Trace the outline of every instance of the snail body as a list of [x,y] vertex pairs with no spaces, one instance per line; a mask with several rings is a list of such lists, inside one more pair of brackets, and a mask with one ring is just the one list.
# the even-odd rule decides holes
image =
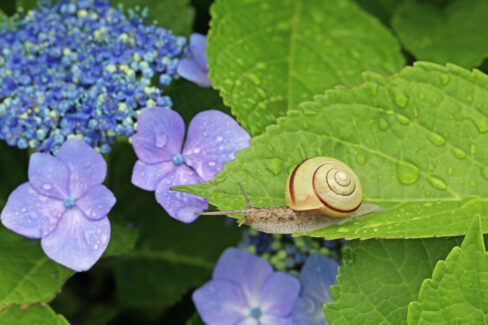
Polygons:
[[241,223],[247,224],[254,229],[267,233],[284,234],[303,232],[309,232],[336,224],[344,223],[352,218],[373,212],[382,210],[379,206],[362,203],[362,189],[359,179],[349,166],[336,159],[328,157],[315,157],[303,161],[294,168],[288,179],[285,192],[287,206],[281,207],[254,207],[241,186],[241,189],[248,205],[247,209],[216,212],[200,213],[202,215],[225,215],[229,214],[244,215],[244,219]]

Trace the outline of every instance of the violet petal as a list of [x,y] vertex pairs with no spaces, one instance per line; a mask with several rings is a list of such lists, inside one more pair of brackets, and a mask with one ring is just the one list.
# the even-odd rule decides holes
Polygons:
[[291,312],[295,301],[300,291],[300,284],[297,278],[289,274],[282,272],[276,272],[270,275],[262,288],[260,296],[261,300],[260,305],[263,313],[281,317],[291,316]]
[[213,280],[208,282],[203,286],[196,290],[194,292],[192,297],[198,312],[202,319],[206,324],[225,325],[235,324],[245,317],[246,319],[249,309],[245,297],[238,285],[229,281],[223,280]]
[[194,58],[182,58],[179,63],[177,69],[177,73],[183,78],[193,82],[200,86],[205,87],[211,87],[211,81],[207,73],[204,68],[202,68]]
[[116,199],[112,192],[108,188],[103,185],[94,185],[87,190],[83,196],[76,200],[76,206],[81,210],[82,210],[86,217],[92,220],[97,220],[107,216],[109,212],[115,203]]
[[318,253],[313,253],[307,260],[301,272],[299,277],[302,287],[300,294],[293,308],[293,318],[295,323],[300,324],[322,325],[327,324],[323,311],[323,304],[332,301],[329,290],[330,286],[336,283],[336,278],[338,271],[338,263],[334,260]]
[[186,223],[191,223],[199,216],[194,214],[196,213],[203,212],[208,206],[207,201],[203,198],[191,194],[169,190],[171,187],[179,185],[187,185],[201,183],[202,179],[198,176],[196,172],[184,165],[179,166],[174,168],[172,172],[167,174],[158,184],[156,190],[156,199],[158,201],[171,217]]
[[24,236],[32,238],[41,238],[50,234],[55,229],[58,222],[66,209],[62,201],[40,194],[27,182],[16,188],[10,195],[5,206],[2,211],[0,217],[4,226]]
[[41,194],[62,200],[69,195],[69,188],[70,172],[68,167],[65,163],[49,154],[41,153],[35,153],[31,155],[28,170],[28,175],[30,183],[35,190]]
[[110,236],[110,224],[108,218],[103,218],[97,221],[90,220],[76,207],[67,210],[61,219],[55,231],[41,240],[41,245],[47,256],[58,263],[63,265],[78,272],[90,269],[101,256],[105,250],[108,244]]
[[212,180],[219,171],[223,169],[223,164],[235,158],[235,153],[249,146],[250,137],[244,129],[240,127],[236,121],[228,115],[216,110],[207,110],[199,113],[194,117],[189,126],[186,143],[183,152],[183,156],[187,165],[193,167],[204,181]]
[[269,262],[243,250],[232,248],[227,248],[219,259],[213,271],[213,278],[231,281],[240,285],[247,300],[251,307],[259,306],[260,300],[259,302],[260,293],[269,276],[274,272]]
[[132,138],[133,149],[140,160],[148,164],[154,164],[166,161],[170,161],[175,155],[179,154],[182,146],[185,130],[184,121],[178,113],[169,109],[157,107],[144,109],[138,118],[137,129],[137,133]]
[[102,156],[82,140],[74,138],[68,140],[62,145],[55,157],[67,164],[71,173],[70,186],[70,196],[75,199],[76,199],[83,195],[90,186],[97,184],[101,184],[105,178],[107,170],[107,166],[105,161]]
[[310,325],[307,323],[294,323],[291,316],[290,317],[282,318],[277,316],[269,315],[263,315],[260,319],[259,325]]
[[135,164],[133,169],[132,176],[132,183],[136,186],[142,189],[149,191],[154,191],[162,178],[172,171],[176,167],[172,161],[164,162],[156,164],[147,164],[139,160]]

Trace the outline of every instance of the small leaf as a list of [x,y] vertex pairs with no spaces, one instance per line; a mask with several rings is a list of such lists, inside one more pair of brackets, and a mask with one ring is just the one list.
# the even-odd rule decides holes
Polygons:
[[11,308],[6,311],[0,313],[0,324],[5,325],[30,325],[34,324],[51,325],[69,325],[69,323],[63,315],[57,314],[48,306],[44,307],[39,305],[36,305],[23,310],[17,306]]
[[301,101],[311,99],[313,95],[339,84],[351,86],[361,81],[360,73],[366,70],[371,70],[389,74],[398,71],[404,64],[399,45],[388,29],[350,0],[333,1],[315,0],[284,0],[262,1],[220,0],[215,3],[211,9],[212,18],[207,51],[209,58],[210,77],[214,87],[220,90],[225,103],[231,107],[238,120],[251,135],[260,134],[266,126],[275,122],[276,117],[283,116],[287,109],[294,108]]
[[117,218],[111,215],[109,218],[111,222],[111,236],[110,241],[106,250],[104,253],[104,256],[108,256],[119,255],[126,253],[134,248],[136,243],[139,236],[139,230],[134,228],[132,224],[123,223],[117,220]]
[[48,258],[41,249],[38,240],[28,239],[16,234],[0,225],[0,310],[15,304],[26,306],[36,303],[43,302],[48,302],[52,300],[65,282],[74,272],[56,263]]
[[488,2],[484,0],[469,0],[447,1],[445,6],[441,8],[432,1],[404,0],[397,8],[392,21],[392,26],[399,36],[406,49],[418,59],[444,64],[450,62],[469,68],[479,66],[488,55],[488,43],[485,38],[488,33],[488,26],[485,22],[488,18]]
[[[285,184],[291,169],[305,159],[315,156],[329,156],[343,161],[353,169],[361,180],[365,201],[383,207],[385,211],[362,216],[337,225],[315,231],[310,235],[328,238],[415,238],[464,235],[468,229],[471,217],[476,213],[488,212],[488,155],[485,149],[488,144],[488,76],[476,70],[471,72],[453,65],[445,67],[428,63],[418,63],[393,76],[385,77],[370,73],[364,74],[365,84],[351,88],[337,88],[315,98],[313,102],[303,103],[275,125],[268,127],[264,134],[253,139],[250,148],[237,153],[235,161],[229,162],[213,181],[183,188],[188,192],[207,197],[208,201],[222,210],[241,209],[246,206],[237,184],[242,184],[256,206],[270,206],[285,205]],[[482,217],[483,230],[488,233],[488,217]]]
[[424,324],[428,323],[449,324],[485,324],[488,320],[488,255],[485,248],[481,231],[481,217],[477,214],[473,219],[470,229],[460,247],[454,247],[445,260],[437,263],[433,272],[432,279],[425,280],[422,284],[417,302],[411,302],[408,311],[408,324]]
[[454,238],[440,238],[438,239],[397,240],[383,240],[351,241],[350,248],[345,251],[343,258],[345,264],[340,267],[336,285],[331,287],[331,295],[334,301],[324,305],[325,314],[329,324],[404,324],[407,314],[408,304],[417,297],[422,281],[431,274],[436,262],[446,256],[452,247],[461,241]]

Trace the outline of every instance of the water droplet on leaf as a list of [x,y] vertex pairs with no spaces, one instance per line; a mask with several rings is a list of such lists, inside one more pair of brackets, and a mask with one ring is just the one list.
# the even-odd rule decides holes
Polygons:
[[405,161],[399,161],[397,164],[397,171],[400,182],[404,184],[412,184],[416,182],[419,176],[419,171],[418,167],[412,164]]

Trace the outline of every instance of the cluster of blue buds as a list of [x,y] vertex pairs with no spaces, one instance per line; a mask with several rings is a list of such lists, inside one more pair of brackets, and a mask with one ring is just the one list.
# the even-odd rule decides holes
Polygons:
[[[117,136],[132,136],[135,132],[135,124],[138,114],[143,108],[155,106],[170,108],[172,104],[170,98],[162,95],[162,88],[170,83],[176,71],[185,43],[184,37],[176,37],[169,31],[160,27],[144,24],[147,13],[143,10],[130,10],[126,16],[121,8],[111,8],[107,0],[60,0],[53,6],[50,1],[41,2],[38,10],[33,10],[26,13],[19,11],[11,20],[0,25],[0,138],[10,145],[24,149],[29,147],[36,151],[55,152],[67,138],[78,137],[101,153],[108,153]],[[161,87],[152,86],[158,82]]]
[[342,247],[348,241],[340,240],[324,240],[319,238],[307,237],[293,237],[290,235],[276,235],[264,233],[251,229],[243,231],[242,239],[239,248],[254,254],[270,262],[275,269],[285,271],[297,275],[309,256],[314,253],[318,253],[327,256],[336,260],[340,260]]

